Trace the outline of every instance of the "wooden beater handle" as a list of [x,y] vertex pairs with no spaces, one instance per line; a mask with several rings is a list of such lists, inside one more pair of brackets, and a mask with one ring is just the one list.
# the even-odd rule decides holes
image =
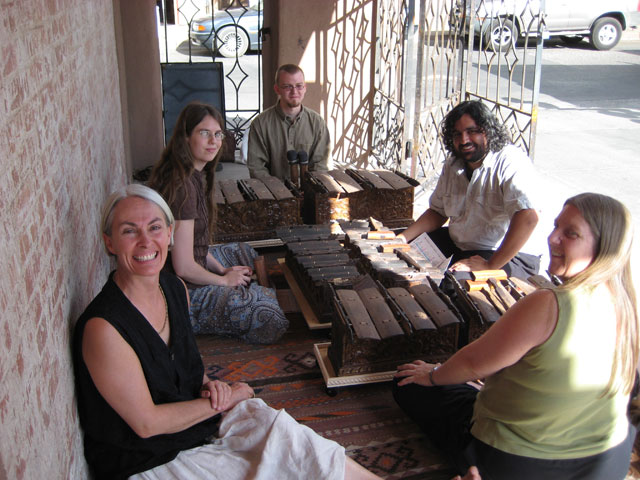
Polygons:
[[473,291],[480,291],[484,287],[488,284],[487,283],[483,281],[466,280],[465,283],[465,289],[470,292]]
[[498,280],[508,279],[506,272],[503,270],[482,270],[480,271],[471,271],[474,280],[479,281],[485,281],[490,278],[494,278]]

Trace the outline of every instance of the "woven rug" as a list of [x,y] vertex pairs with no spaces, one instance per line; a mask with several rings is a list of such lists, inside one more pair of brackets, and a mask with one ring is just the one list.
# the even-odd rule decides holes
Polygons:
[[198,336],[197,340],[209,377],[229,382],[244,381],[253,387],[257,395],[273,408],[283,408],[299,422],[308,426],[324,437],[332,439],[345,447],[349,456],[367,468],[386,479],[417,479],[450,480],[455,474],[411,420],[398,408],[392,397],[389,383],[384,383],[338,388],[334,397],[329,395],[313,352],[313,344],[329,341],[328,331],[310,331],[299,314],[288,314],[292,324],[284,337],[274,345],[248,345],[240,341],[212,336]]

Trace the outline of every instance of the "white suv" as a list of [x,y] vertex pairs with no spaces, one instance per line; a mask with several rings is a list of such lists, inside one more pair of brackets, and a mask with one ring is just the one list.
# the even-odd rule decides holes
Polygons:
[[[584,37],[588,37],[592,46],[599,50],[609,50],[619,43],[622,31],[640,24],[640,2],[636,0],[545,0],[544,37],[558,36],[567,43],[577,43]],[[529,35],[534,35],[537,30],[536,18],[540,8],[540,0],[476,0],[475,5],[474,27],[475,35],[481,39],[483,46],[505,51],[519,39],[524,39]],[[468,12],[471,2],[467,0]]]

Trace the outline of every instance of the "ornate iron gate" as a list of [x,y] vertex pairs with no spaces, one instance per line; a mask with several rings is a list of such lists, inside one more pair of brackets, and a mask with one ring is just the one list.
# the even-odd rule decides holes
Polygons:
[[533,158],[534,151],[542,49],[544,0],[387,0],[379,3],[378,20],[376,81],[373,155],[381,166],[398,169],[422,182],[422,190],[429,190],[436,182],[446,153],[440,139],[438,129],[443,117],[462,100],[479,99],[491,105],[495,113],[509,126],[514,142],[523,146]]
[[408,155],[404,167],[405,171],[412,177],[421,180],[423,187],[428,189],[435,183],[445,157],[445,152],[438,133],[438,128],[442,119],[447,112],[460,101],[462,45],[455,0],[418,0],[416,4],[417,21],[407,40],[415,49],[415,58],[406,58],[410,69],[407,73],[408,79],[415,78],[414,94],[408,96],[406,104],[412,120],[405,131],[405,135]]
[[[163,66],[179,63],[188,76],[189,65],[194,65],[194,70],[201,70],[204,63],[216,63],[215,70],[222,69],[224,82],[223,90],[224,98],[221,104],[224,108],[227,130],[233,132],[238,147],[241,142],[245,132],[253,118],[260,113],[262,101],[262,62],[261,53],[262,1],[234,0],[159,0],[159,25],[160,61]],[[207,89],[207,85],[190,85],[186,81],[181,88],[192,91]],[[248,46],[249,53],[245,55],[245,46]],[[185,97],[194,92],[184,92]],[[225,7],[216,9],[216,4]],[[174,24],[170,24],[173,18]]]
[[[464,67],[463,88],[465,100],[478,99],[493,105],[493,111],[509,128],[514,142],[524,148],[533,160],[535,153],[535,140],[541,72],[541,64],[544,29],[544,0],[466,0],[466,4],[461,11],[468,39],[467,47],[464,52]],[[474,50],[474,43],[478,45]]]

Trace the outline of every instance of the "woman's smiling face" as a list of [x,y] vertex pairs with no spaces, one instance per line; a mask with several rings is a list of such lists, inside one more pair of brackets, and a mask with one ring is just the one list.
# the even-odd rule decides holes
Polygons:
[[196,125],[187,139],[191,154],[194,162],[193,166],[196,170],[200,171],[210,162],[214,160],[221,147],[223,139],[221,126],[211,115],[206,115],[201,122]]
[[564,280],[571,278],[584,270],[592,263],[596,253],[596,240],[588,224],[578,209],[570,204],[566,204],[555,221],[554,229],[548,238],[550,257],[549,272]]
[[158,275],[165,263],[171,238],[171,229],[167,224],[163,211],[159,206],[148,200],[136,196],[123,199],[115,206],[110,235],[104,235],[105,244],[109,252],[115,255],[117,259],[117,269],[120,275]]

